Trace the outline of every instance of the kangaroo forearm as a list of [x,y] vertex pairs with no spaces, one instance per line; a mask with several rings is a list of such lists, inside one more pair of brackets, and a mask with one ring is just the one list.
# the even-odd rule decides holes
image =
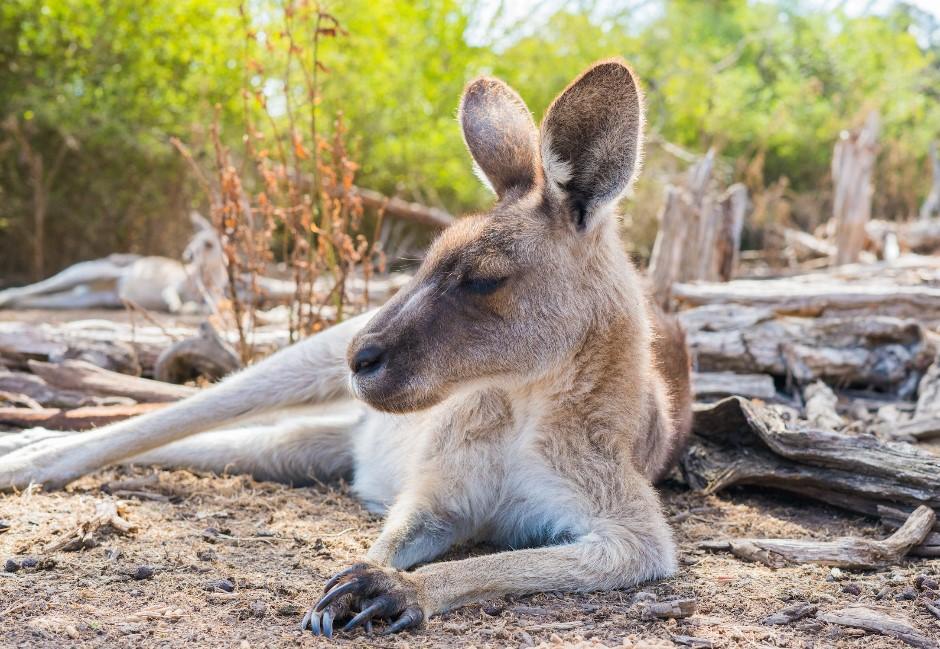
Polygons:
[[434,615],[471,602],[506,595],[518,595],[555,590],[566,591],[608,590],[627,586],[671,574],[675,568],[671,540],[661,541],[650,539],[637,546],[636,541],[630,542],[616,540],[588,541],[556,546],[512,551],[425,566],[414,572],[423,592],[426,615]]

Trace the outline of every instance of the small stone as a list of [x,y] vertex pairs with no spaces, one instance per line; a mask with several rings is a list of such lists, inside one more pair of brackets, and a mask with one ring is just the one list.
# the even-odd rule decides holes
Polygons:
[[12,528],[12,523],[6,520],[4,520],[0,519],[0,533],[3,533],[7,531]]
[[482,608],[482,612],[489,616],[494,617],[498,616],[504,611],[504,607],[490,603],[483,606]]
[[12,559],[7,559],[4,565],[4,571],[10,573],[15,573],[22,567],[16,560]]
[[903,589],[894,599],[901,601],[905,601],[913,600],[917,598],[917,591],[913,588],[909,586]]
[[117,548],[108,548],[104,550],[104,555],[106,559],[111,561],[115,561],[120,558],[123,554],[121,549]]
[[139,565],[131,575],[134,580],[143,580],[150,579],[154,574],[154,570],[152,567],[145,565]]
[[830,572],[828,577],[827,575],[827,581],[835,581],[841,579],[843,575],[841,569],[833,567]]
[[250,605],[250,612],[253,617],[261,618],[265,616],[266,612],[266,603],[260,600],[254,600]]
[[197,558],[202,561],[215,561],[217,557],[216,553],[212,550],[204,549],[196,552]]
[[937,580],[926,575],[921,574],[915,580],[915,586],[921,590],[931,590],[933,591],[940,590],[940,586]]
[[842,588],[842,592],[857,596],[861,594],[861,588],[858,584],[853,582],[845,584]]
[[234,591],[235,585],[231,580],[225,579],[220,579],[209,582],[205,587],[205,590],[209,591],[224,592],[230,593]]
[[39,560],[34,557],[28,557],[23,559],[21,563],[21,568],[36,568],[39,564]]

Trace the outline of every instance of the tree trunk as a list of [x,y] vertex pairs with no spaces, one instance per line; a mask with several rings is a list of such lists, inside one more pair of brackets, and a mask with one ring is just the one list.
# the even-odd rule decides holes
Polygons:
[[836,264],[856,263],[866,240],[865,227],[871,215],[871,198],[873,190],[871,178],[877,152],[877,140],[880,119],[876,112],[871,112],[862,128],[854,133],[843,131],[835,147],[832,165],[834,192],[833,217],[836,227]]
[[664,206],[659,216],[660,226],[651,257],[648,273],[654,293],[661,304],[668,304],[672,286],[675,282],[696,280],[727,281],[733,274],[737,261],[742,227],[747,206],[747,189],[741,184],[732,185],[721,197],[716,197],[711,185],[715,155],[712,149],[689,169],[685,187],[667,186]]
[[929,155],[932,171],[932,184],[931,189],[920,210],[919,217],[921,221],[929,219],[934,212],[940,212],[940,160],[938,160],[938,151],[936,142],[932,142],[930,146]]

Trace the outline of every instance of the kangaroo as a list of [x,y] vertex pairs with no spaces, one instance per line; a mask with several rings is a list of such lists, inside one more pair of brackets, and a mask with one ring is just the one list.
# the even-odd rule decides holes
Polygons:
[[[640,159],[643,122],[642,96],[631,69],[618,59],[591,66],[555,99],[538,130],[521,97],[500,80],[480,77],[465,88],[458,113],[465,141],[482,177],[496,193],[497,203],[488,212],[458,220],[434,242],[413,280],[380,309],[360,315],[280,352],[211,388],[166,409],[89,432],[36,440],[0,458],[0,487],[23,487],[34,481],[55,488],[111,462],[136,462],[242,472],[295,484],[347,477],[354,493],[371,510],[388,514],[383,531],[362,560],[331,578],[301,622],[301,628],[330,637],[342,622],[344,631],[381,622],[388,633],[423,624],[431,616],[484,598],[552,590],[579,591],[617,589],[668,576],[676,570],[676,549],[653,484],[669,470],[690,429],[689,363],[682,330],[652,308],[619,239],[614,206],[631,183]],[[515,549],[454,561],[433,562],[455,544],[480,541]]]
[[78,263],[45,280],[29,285],[0,291],[0,308],[43,309],[69,309],[120,308],[129,302],[146,309],[173,313],[207,306],[211,309],[221,300],[228,281],[222,245],[212,225],[203,216],[193,212],[190,217],[197,230],[183,252],[182,262],[164,257],[117,254],[106,258]]

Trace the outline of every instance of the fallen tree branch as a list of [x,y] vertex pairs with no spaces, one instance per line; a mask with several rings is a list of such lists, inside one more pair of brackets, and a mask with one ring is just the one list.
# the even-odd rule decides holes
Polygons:
[[778,397],[773,377],[767,374],[743,374],[732,372],[694,372],[692,376],[693,391],[696,399],[723,397],[734,395],[767,400],[772,400]]
[[897,564],[911,548],[921,543],[929,533],[937,519],[934,510],[921,505],[896,532],[886,539],[878,541],[853,537],[845,537],[831,541],[775,539],[738,539],[726,541],[723,547],[715,544],[708,545],[712,549],[726,549],[739,558],[757,562],[776,568],[791,564],[808,563],[854,569],[873,569]]
[[808,428],[796,422],[787,421],[771,407],[763,407],[743,399],[732,397],[710,406],[696,408],[693,426],[695,435],[681,462],[682,470],[690,486],[706,493],[715,493],[735,484],[755,485],[780,489],[868,515],[879,516],[878,505],[910,510],[920,505],[940,508],[940,457],[904,443],[883,442],[869,435],[847,435]]
[[113,500],[105,500],[96,504],[94,514],[88,519],[83,521],[60,540],[45,547],[46,552],[85,550],[99,545],[103,539],[114,534],[126,534],[136,530],[136,526],[125,519],[125,503]]
[[761,623],[767,625],[776,625],[789,624],[803,618],[816,613],[818,609],[818,606],[808,603],[801,603],[783,609],[764,618]]
[[108,371],[84,361],[75,360],[56,364],[33,361],[28,362],[30,370],[51,385],[68,390],[105,396],[121,396],[145,403],[168,402],[180,400],[195,393],[198,389]]
[[0,425],[22,428],[42,427],[52,430],[80,431],[98,427],[157,410],[167,405],[163,403],[150,403],[127,406],[113,406],[85,407],[68,410],[52,408],[37,409],[19,408],[0,408]]
[[846,608],[830,612],[820,612],[816,614],[817,619],[833,624],[858,628],[896,638],[907,644],[923,649],[938,649],[940,645],[934,640],[922,634],[906,619],[899,617],[897,613],[886,609],[858,606],[851,606]]
[[928,320],[940,320],[940,288],[931,287],[836,281],[806,282],[785,278],[762,280],[740,279],[722,283],[679,283],[673,286],[672,297],[683,307],[723,304],[770,308],[776,314],[816,317],[827,315],[833,316],[863,313]]
[[446,228],[456,220],[453,216],[444,210],[408,201],[395,197],[389,197],[377,191],[359,187],[352,187],[352,193],[361,199],[363,205],[372,209],[381,210],[388,214],[397,218],[435,227]]
[[927,369],[936,354],[924,328],[916,321],[874,315],[866,318],[806,318],[777,316],[772,309],[715,304],[679,312],[678,317],[686,331],[694,367],[701,372],[732,372],[740,374],[767,374],[785,381],[794,379],[801,384],[822,380],[843,386],[876,387],[887,391],[913,393],[918,373]]

